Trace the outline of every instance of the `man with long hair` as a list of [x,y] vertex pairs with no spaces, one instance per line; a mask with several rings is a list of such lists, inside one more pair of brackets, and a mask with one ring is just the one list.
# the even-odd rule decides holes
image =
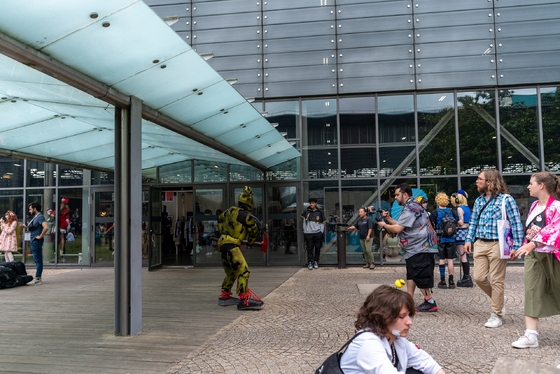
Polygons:
[[[473,277],[476,283],[491,299],[492,314],[484,326],[490,328],[502,326],[505,300],[504,295],[504,282],[506,274],[507,259],[501,259],[500,254],[498,228],[498,220],[507,218],[511,225],[514,242],[514,249],[518,249],[522,243],[524,234],[519,211],[515,200],[508,193],[507,187],[500,173],[494,169],[489,169],[481,172],[476,180],[477,190],[481,194],[474,203],[471,221],[469,226],[464,248],[466,253],[470,255],[475,247]],[[502,217],[502,203],[505,199],[507,217]]]

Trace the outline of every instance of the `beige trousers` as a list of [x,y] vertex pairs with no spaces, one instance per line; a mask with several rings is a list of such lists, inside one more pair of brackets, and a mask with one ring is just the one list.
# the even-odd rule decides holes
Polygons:
[[473,277],[476,283],[491,299],[492,312],[502,318],[502,309],[504,305],[504,283],[506,272],[507,259],[500,259],[500,251],[498,241],[492,242],[485,242],[477,239],[474,244],[474,257]]

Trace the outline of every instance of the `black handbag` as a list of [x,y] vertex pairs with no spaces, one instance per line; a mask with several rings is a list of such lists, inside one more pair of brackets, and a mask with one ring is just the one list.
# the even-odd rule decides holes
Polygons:
[[357,333],[348,341],[336,352],[329,356],[323,363],[315,372],[315,374],[344,374],[340,366],[340,359],[342,355],[353,340],[359,335],[367,331],[361,331]]

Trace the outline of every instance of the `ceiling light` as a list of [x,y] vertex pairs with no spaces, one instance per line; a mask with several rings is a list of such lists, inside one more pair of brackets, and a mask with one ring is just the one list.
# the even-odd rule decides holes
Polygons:
[[253,97],[250,97],[246,98],[246,101],[250,103],[254,102],[255,100],[255,98]]
[[174,24],[179,21],[179,16],[167,16],[169,17],[164,17],[162,18],[168,26],[172,26]]
[[276,128],[277,127],[279,126],[279,123],[271,123],[272,126]]
[[238,82],[238,79],[236,78],[229,78],[225,80],[232,85]]
[[268,117],[268,112],[266,111],[262,111],[264,112],[260,112],[262,116],[266,117],[267,115]]
[[446,97],[446,95],[444,95],[440,97],[438,101],[440,102],[444,100]]
[[288,143],[292,146],[296,145],[296,142],[294,141],[292,141]]
[[214,57],[214,54],[212,53],[200,53],[200,56],[206,61]]
[[400,139],[404,141],[405,139],[406,141],[406,136],[404,137],[403,137]]
[[286,137],[288,133],[286,132],[280,132],[280,134],[284,137]]

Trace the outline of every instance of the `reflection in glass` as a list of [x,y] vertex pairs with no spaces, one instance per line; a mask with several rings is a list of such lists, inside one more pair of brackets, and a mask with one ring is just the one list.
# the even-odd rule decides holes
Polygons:
[[476,92],[466,92],[458,93],[457,101],[459,118],[459,143],[461,159],[461,174],[478,174],[481,169],[497,167],[497,149],[495,119],[495,96],[494,91],[478,91]]
[[259,181],[263,180],[263,172],[257,168],[247,165],[241,165],[232,164],[230,167],[230,181]]
[[159,173],[160,183],[192,183],[192,161],[190,160],[180,162],[167,165],[163,165],[159,167]]
[[543,140],[545,164],[551,172],[556,173],[560,172],[560,142],[558,142],[558,134],[560,130],[560,89],[557,87],[543,87],[540,91],[542,111]]
[[23,159],[19,159],[6,157],[0,157],[0,188],[23,187],[24,171],[25,164]]
[[344,98],[339,100],[340,110],[340,128],[342,143],[355,146],[345,146],[341,150],[341,177],[346,178],[362,178],[373,177],[377,175],[376,141],[375,130],[375,98],[371,97],[363,98]]
[[310,146],[320,146],[333,147],[338,144],[337,133],[337,127],[336,112],[337,114],[336,100],[332,99],[325,99],[323,100],[310,100],[302,102],[303,142],[304,149]]
[[299,114],[299,101],[287,101],[285,102],[267,102],[265,106],[265,110],[268,114],[266,118],[271,123],[279,125],[275,128],[280,132],[286,132],[286,139],[299,139],[299,122],[300,118]]
[[59,186],[83,186],[83,169],[77,168],[71,166],[59,165]]
[[540,170],[539,147],[538,128],[537,95],[536,89],[533,88],[529,89],[521,89],[499,90],[499,102],[501,146],[502,168],[502,174],[512,173],[535,172]]
[[195,160],[194,163],[195,172],[194,170],[195,179],[195,183],[206,182],[227,182],[227,165],[224,163],[209,161]]
[[111,173],[96,171],[92,171],[91,174],[91,185],[113,185],[114,183],[114,175],[115,174]]
[[56,186],[56,165],[36,161],[28,160],[27,163],[27,187],[33,187]]
[[296,158],[298,159],[293,159],[269,168],[269,169],[266,173],[266,180],[294,180],[300,178],[300,158]]
[[[36,190],[27,190],[25,199],[26,203],[25,210],[25,215],[20,218],[28,223],[33,219],[33,216],[29,215],[28,206],[35,201],[41,205],[41,212],[45,218],[49,228],[48,233],[44,236],[43,255],[43,263],[48,263],[54,261],[55,253],[55,237],[53,228],[55,224],[54,214],[50,214],[52,210],[55,190],[50,188],[46,189]],[[29,241],[25,241],[25,262],[28,262],[33,265],[28,266],[33,270],[34,264],[31,252]]]
[[454,98],[453,93],[437,93],[417,95],[418,124],[420,163],[420,175],[440,175],[455,174],[457,171],[457,157],[454,114]]
[[399,96],[383,96],[378,98],[378,103],[380,170],[380,176],[385,177],[397,177],[402,175],[411,176],[416,175],[416,152],[415,147],[416,143],[414,115],[414,104],[412,95],[401,95]]
[[306,177],[311,179],[334,178],[338,177],[338,154],[336,149],[310,149],[308,150],[304,149],[303,153],[304,163],[307,159],[307,167],[308,168]]
[[298,246],[297,237],[298,218],[301,210],[297,205],[297,190],[295,186],[280,186],[276,187],[270,187],[267,189],[268,213],[268,232],[269,240],[268,255],[269,263],[290,265],[289,264],[298,264],[298,248],[303,248],[303,246]]

